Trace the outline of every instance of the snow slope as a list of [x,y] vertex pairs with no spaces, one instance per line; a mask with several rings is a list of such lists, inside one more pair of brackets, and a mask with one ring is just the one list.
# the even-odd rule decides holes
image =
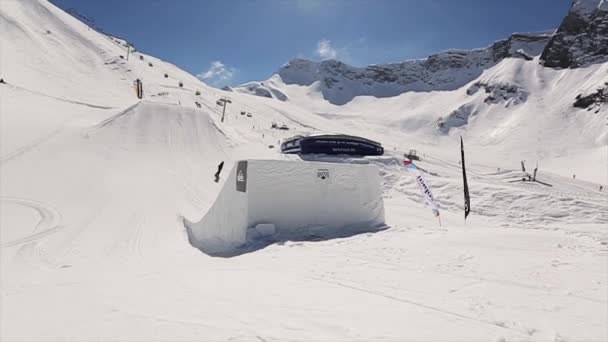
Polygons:
[[284,83],[278,74],[263,83],[284,93],[289,98],[287,102],[343,124],[381,141],[396,142],[395,146],[402,148],[419,148],[431,153],[442,153],[445,147],[454,145],[455,137],[463,135],[475,153],[484,153],[492,164],[502,167],[516,167],[522,159],[531,164],[539,163],[543,169],[569,176],[575,175],[603,184],[608,183],[608,108],[605,104],[582,109],[573,107],[577,95],[587,95],[603,87],[608,80],[608,63],[592,64],[582,68],[557,70],[541,66],[537,57],[530,61],[519,58],[507,58],[485,70],[476,78],[456,90],[422,92],[412,91],[391,97],[359,96],[344,105],[335,105],[325,100],[323,93],[315,85],[305,86]]
[[333,60],[317,62],[299,59],[289,61],[267,80],[233,87],[233,91],[267,97],[293,104],[355,129],[365,127],[364,134],[375,134],[380,141],[396,141],[399,148],[423,148],[430,153],[439,153],[459,135],[463,136],[477,153],[484,153],[492,164],[502,167],[513,167],[523,161],[569,177],[576,176],[603,184],[608,183],[608,103],[605,96],[588,107],[573,106],[578,100],[608,91],[608,51],[604,42],[608,36],[608,19],[605,0],[574,0],[560,27],[553,33],[516,33],[485,48],[470,50],[450,50],[434,54],[424,59],[357,67]]
[[[309,99],[309,106],[273,99],[212,89],[173,65],[136,51],[126,62],[124,46],[78,22],[43,0],[0,1],[0,75],[8,84],[0,84],[0,340],[17,341],[78,340],[199,340],[270,341],[295,340],[354,341],[383,340],[602,341],[607,339],[608,199],[597,183],[563,176],[547,172],[542,161],[538,179],[553,186],[519,181],[523,175],[509,159],[545,148],[567,144],[562,158],[579,147],[588,152],[598,130],[588,121],[595,113],[583,111],[562,113],[567,121],[546,122],[538,145],[529,145],[541,124],[517,121],[522,145],[496,131],[493,144],[483,131],[494,114],[506,120],[499,103],[485,103],[481,92],[468,96],[465,89],[444,92],[410,93],[382,100],[358,97],[343,107]],[[300,160],[297,156],[280,156],[277,151],[279,141],[294,134],[320,131],[362,134],[382,142],[388,155],[365,160],[380,169],[387,230],[318,241],[284,241],[232,258],[211,257],[190,244],[182,219],[197,220],[212,207],[225,181],[212,182],[219,161],[231,165],[238,159]],[[581,91],[591,89],[606,65],[580,69],[575,73],[541,70],[522,60],[505,60],[481,75],[483,82],[501,81],[527,87],[566,89],[576,83]],[[464,226],[456,127],[446,133],[437,133],[436,120],[470,101],[483,107],[464,133],[473,212]],[[415,183],[401,168],[401,154],[411,147],[419,147],[422,160],[419,164],[440,203],[444,227],[440,227],[423,203]],[[559,92],[543,99],[548,110],[537,115],[555,119],[567,100]],[[531,94],[519,107],[523,118],[539,105],[541,99]],[[222,95],[231,97],[224,123],[216,102]],[[144,99],[138,100],[131,85],[137,77],[144,82]],[[595,178],[603,170],[578,163]],[[270,129],[272,121],[291,128],[287,132]],[[527,68],[536,83],[514,71]],[[362,162],[319,157],[324,162]],[[402,105],[417,108],[417,113],[404,113]],[[308,90],[292,84],[294,93]],[[587,131],[568,133],[568,127]]]

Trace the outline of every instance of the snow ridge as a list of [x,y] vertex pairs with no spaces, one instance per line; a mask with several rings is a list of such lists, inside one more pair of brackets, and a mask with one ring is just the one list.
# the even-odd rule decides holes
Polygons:
[[252,82],[233,88],[237,91],[261,96],[278,98],[283,101],[289,96],[274,96],[269,94],[278,91],[275,84],[310,86],[321,92],[324,98],[331,103],[341,105],[349,102],[355,97],[365,95],[380,97],[391,97],[410,91],[454,90],[479,77],[484,70],[509,57],[531,59],[539,55],[552,34],[542,31],[541,33],[515,33],[507,39],[496,42],[487,48],[471,50],[447,50],[419,60],[410,60],[398,63],[372,65],[365,67],[355,67],[336,60],[327,60],[316,62],[303,59],[294,59],[283,65],[270,80],[263,82]]

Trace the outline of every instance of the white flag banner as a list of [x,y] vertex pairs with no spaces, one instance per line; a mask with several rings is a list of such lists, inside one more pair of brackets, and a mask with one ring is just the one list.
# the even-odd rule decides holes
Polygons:
[[439,218],[440,213],[439,212],[439,207],[435,199],[432,194],[431,190],[421,173],[411,161],[404,160],[404,165],[408,171],[415,179],[419,188],[422,193],[426,205],[430,206],[435,216]]

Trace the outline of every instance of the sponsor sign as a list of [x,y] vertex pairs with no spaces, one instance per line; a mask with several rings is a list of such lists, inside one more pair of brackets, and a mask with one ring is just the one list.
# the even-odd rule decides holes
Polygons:
[[246,192],[247,186],[247,161],[238,161],[237,165],[236,176],[236,190],[240,192]]
[[420,172],[413,163],[409,162],[411,161],[404,160],[404,165],[408,171],[415,179],[420,190],[421,191],[426,204],[430,206],[432,210],[436,217],[440,216],[439,215],[439,208],[433,195],[431,192],[430,188]]
[[317,169],[317,179],[322,181],[329,180],[330,176],[330,174],[329,169]]

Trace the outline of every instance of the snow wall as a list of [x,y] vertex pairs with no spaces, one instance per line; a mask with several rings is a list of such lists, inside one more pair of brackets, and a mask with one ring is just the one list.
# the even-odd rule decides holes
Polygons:
[[245,160],[236,162],[215,202],[201,220],[197,222],[184,221],[191,244],[210,255],[229,254],[255,240],[270,240],[305,239],[310,236],[331,237],[346,236],[361,232],[378,230],[384,227],[384,212],[379,171],[375,165],[365,164],[360,165],[297,161],[263,160]]

